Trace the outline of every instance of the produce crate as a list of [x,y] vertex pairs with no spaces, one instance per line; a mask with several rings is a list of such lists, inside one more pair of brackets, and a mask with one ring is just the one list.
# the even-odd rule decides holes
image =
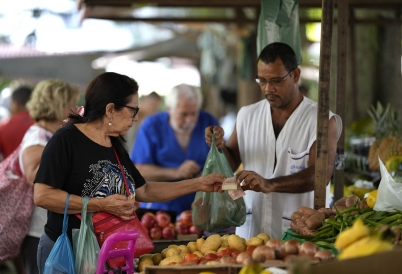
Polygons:
[[402,248],[395,248],[394,250],[357,258],[339,261],[330,262],[319,264],[313,265],[308,273],[313,274],[354,274],[359,273],[372,274],[370,273],[377,274],[383,273],[386,274],[398,274],[402,273]]

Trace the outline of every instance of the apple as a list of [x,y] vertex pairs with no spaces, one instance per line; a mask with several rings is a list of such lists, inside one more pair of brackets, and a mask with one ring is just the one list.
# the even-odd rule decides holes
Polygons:
[[150,212],[148,212],[144,214],[141,219],[141,224],[145,227],[149,229],[153,228],[156,224],[156,218],[154,214]]
[[151,239],[157,240],[162,238],[162,229],[160,227],[156,226],[157,227],[152,227],[149,232],[149,235]]
[[189,234],[197,234],[198,237],[201,237],[203,235],[203,231],[194,226],[190,226],[189,229]]
[[185,235],[189,234],[189,231],[188,226],[185,225],[181,223],[177,224],[176,225],[176,229],[175,229],[178,235]]
[[171,216],[167,213],[162,211],[158,211],[155,216],[156,216],[156,222],[159,227],[163,228],[167,226],[168,226],[171,221]]
[[174,239],[176,235],[175,231],[172,227],[168,226],[167,226],[162,229],[162,238],[165,239],[169,240],[170,239]]
[[192,211],[190,210],[186,210],[182,212],[179,217],[179,221],[183,224],[189,227],[191,227],[193,225],[192,218]]

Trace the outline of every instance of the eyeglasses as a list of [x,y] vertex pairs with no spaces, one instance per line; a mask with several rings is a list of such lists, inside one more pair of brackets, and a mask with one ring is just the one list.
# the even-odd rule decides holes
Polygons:
[[131,109],[133,111],[133,115],[132,118],[134,119],[135,117],[138,113],[140,108],[138,106],[134,107],[129,106],[125,105],[124,107]]
[[273,85],[277,86],[292,72],[297,68],[295,68],[291,70],[283,77],[280,77],[272,78],[268,80],[266,80],[262,78],[256,77],[256,81],[260,86],[262,88],[264,87],[269,83]]

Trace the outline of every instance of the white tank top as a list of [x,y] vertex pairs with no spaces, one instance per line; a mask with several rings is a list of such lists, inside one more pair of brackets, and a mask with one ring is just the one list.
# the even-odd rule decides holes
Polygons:
[[[273,129],[270,106],[267,100],[263,100],[252,105],[241,108],[238,114],[236,128],[240,154],[244,170],[251,170],[268,179],[295,173],[308,167],[310,149],[316,139],[317,123],[317,103],[305,97],[286,122],[277,139]],[[248,214],[244,225],[236,229],[236,234],[247,239],[263,232],[267,233],[272,238],[280,238],[286,229],[290,228],[290,221],[292,213],[298,210],[299,206],[307,206],[313,208],[314,198],[313,191],[299,194],[289,193],[270,193],[266,194],[252,191],[246,191],[245,200]],[[335,117],[337,127],[337,138],[339,138],[342,128],[342,123],[339,116],[330,111],[329,118]],[[329,188],[328,184],[326,206],[329,206]],[[275,152],[278,160],[274,170]]]

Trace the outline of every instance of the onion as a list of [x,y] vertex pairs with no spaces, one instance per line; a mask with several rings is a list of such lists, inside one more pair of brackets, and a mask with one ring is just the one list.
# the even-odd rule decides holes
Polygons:
[[286,254],[293,254],[297,255],[299,252],[300,247],[300,243],[296,240],[291,239],[291,240],[286,241],[284,245],[285,250]]
[[334,259],[335,259],[335,255],[329,250],[328,250],[322,249],[324,250],[320,250],[315,253],[314,258],[318,258],[321,261],[330,261]]
[[285,257],[286,255],[286,253],[284,245],[282,241],[274,238],[267,241],[265,245],[268,247],[272,248],[275,252],[275,255],[276,259],[281,259]]
[[239,264],[243,264],[243,263],[245,259],[249,259],[251,258],[251,254],[249,252],[245,251],[240,253],[239,253],[237,257],[236,258],[236,262]]
[[319,250],[319,247],[315,244],[311,242],[307,241],[302,244],[301,245],[299,250],[299,254],[302,255],[311,256],[309,257],[314,257],[315,253]]
[[252,254],[252,259],[258,262],[262,263],[266,261],[267,260],[274,260],[275,258],[275,253],[274,249],[264,245],[260,246],[257,246],[254,250]]

